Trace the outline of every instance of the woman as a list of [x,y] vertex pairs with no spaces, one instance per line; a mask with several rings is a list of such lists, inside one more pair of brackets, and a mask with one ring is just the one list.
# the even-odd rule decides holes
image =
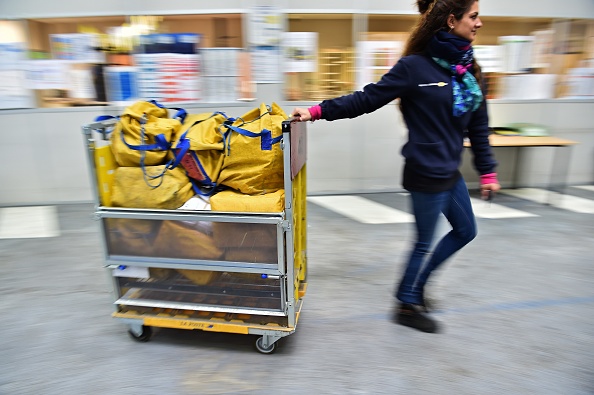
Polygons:
[[[304,121],[322,119],[330,121],[345,118],[352,118],[372,112],[399,97],[401,111],[409,132],[408,140],[401,150],[405,160],[403,175],[403,187],[410,192],[416,227],[416,239],[396,293],[396,298],[400,301],[395,318],[398,323],[426,332],[438,332],[439,324],[430,316],[424,296],[424,288],[430,275],[447,259],[476,236],[476,224],[467,187],[459,171],[464,137],[470,138],[474,160],[474,166],[480,175],[482,197],[486,199],[500,189],[495,172],[496,162],[493,157],[489,143],[488,117],[485,97],[481,89],[481,71],[474,58],[471,44],[482,24],[478,14],[478,0],[420,0],[416,2],[421,16],[408,41],[403,56],[391,70],[383,76],[379,82],[365,86],[362,91],[325,101],[308,109],[296,108],[292,115],[297,120]],[[439,214],[443,212],[453,229],[441,239],[430,255],[429,251]]]

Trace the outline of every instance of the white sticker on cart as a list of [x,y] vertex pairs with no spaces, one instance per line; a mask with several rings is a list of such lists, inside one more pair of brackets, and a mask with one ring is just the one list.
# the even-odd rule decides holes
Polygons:
[[121,266],[112,270],[112,272],[114,277],[121,277],[140,278],[147,279],[150,277],[149,272],[149,268],[145,267],[125,266]]

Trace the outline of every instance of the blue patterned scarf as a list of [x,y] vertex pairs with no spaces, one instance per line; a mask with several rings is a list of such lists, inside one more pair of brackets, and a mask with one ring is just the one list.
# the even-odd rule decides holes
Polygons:
[[473,50],[469,41],[444,31],[439,31],[431,40],[428,46],[428,53],[436,63],[450,71],[452,75],[453,101],[453,115],[459,117],[470,111],[475,111],[481,104],[483,100],[483,94],[472,72],[473,56]]

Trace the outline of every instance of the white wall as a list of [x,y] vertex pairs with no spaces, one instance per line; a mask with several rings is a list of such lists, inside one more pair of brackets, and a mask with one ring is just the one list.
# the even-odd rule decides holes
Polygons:
[[[314,194],[390,191],[401,190],[401,177],[403,161],[399,151],[406,140],[406,131],[397,108],[391,104],[371,114],[365,115],[353,120],[344,120],[331,122],[319,121],[309,125],[308,192]],[[495,101],[489,101],[490,126],[503,126],[510,123],[521,122],[539,123],[549,127],[555,136],[577,141],[577,145],[570,148],[527,148],[522,151],[518,181],[520,186],[542,187],[549,185],[551,174],[555,183],[561,182],[560,175],[553,167],[556,153],[561,160],[565,152],[570,153],[569,172],[566,181],[570,184],[594,184],[594,119],[591,115],[594,110],[594,100]],[[503,186],[511,186],[517,152],[516,148],[495,148],[495,153],[499,166],[497,170]],[[461,170],[470,187],[478,185],[478,177],[471,165],[470,150],[466,150]]]
[[[346,13],[357,12],[411,14],[416,14],[415,2],[411,0],[302,0],[297,3],[286,0],[220,0],[216,1],[194,0],[113,0],[91,1],[64,0],[56,1],[26,0],[1,0],[0,5],[0,18],[8,19],[119,15],[159,15],[194,13],[238,13],[256,5],[275,5],[292,13],[328,12],[333,13]],[[552,18],[581,18],[590,19],[594,18],[594,0],[566,0],[562,2],[555,0],[480,0],[481,16],[522,16]]]
[[[41,204],[92,201],[91,184],[81,129],[84,124],[91,123],[97,115],[119,113],[122,107],[93,107],[87,108],[13,110],[0,112],[2,140],[0,151],[0,205]],[[401,190],[402,158],[399,151],[406,140],[406,131],[398,110],[393,103],[375,112],[355,119],[330,122],[318,121],[308,124],[308,193],[312,195]],[[496,126],[514,122],[536,122],[548,125],[558,137],[576,140],[579,144],[571,148],[568,183],[573,184],[594,184],[594,119],[591,115],[594,110],[594,100],[550,100],[540,101],[490,102],[491,125]],[[524,151],[519,181],[521,186],[547,186],[554,161],[555,148],[529,148]],[[497,148],[496,155],[500,165],[498,170],[503,186],[509,186],[512,178],[515,149]],[[256,106],[255,102],[233,105],[204,105],[188,106],[187,110],[194,113],[221,110],[232,116],[238,116]],[[470,157],[467,150],[462,171],[470,186],[476,185],[477,177],[470,165]],[[295,105],[305,106],[312,103],[279,103],[289,114]]]

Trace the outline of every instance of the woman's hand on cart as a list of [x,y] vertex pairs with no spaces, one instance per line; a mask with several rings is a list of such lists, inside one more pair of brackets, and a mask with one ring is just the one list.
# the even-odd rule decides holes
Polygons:
[[489,202],[491,202],[496,192],[500,191],[500,184],[496,183],[491,183],[489,184],[485,184],[481,185],[481,197],[485,200]]
[[291,114],[292,120],[300,122],[303,122],[310,121],[312,118],[311,114],[308,109],[300,108],[295,108]]

